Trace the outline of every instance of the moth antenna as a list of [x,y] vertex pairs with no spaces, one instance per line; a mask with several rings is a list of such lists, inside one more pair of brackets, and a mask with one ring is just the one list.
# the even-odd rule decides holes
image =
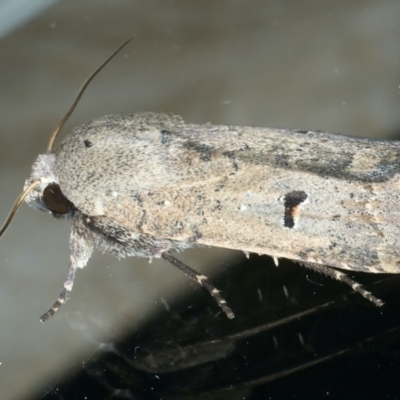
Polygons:
[[51,152],[52,149],[59,132],[74,110],[85,90],[94,77],[100,72],[103,68],[120,50],[134,38],[134,35],[120,45],[101,65],[89,76],[83,84],[78,93],[72,105],[66,114],[62,119],[54,131],[49,141],[47,148],[47,152]]
[[27,196],[34,188],[40,184],[40,180],[35,180],[37,181],[32,182],[20,195],[15,202],[15,203],[12,209],[3,226],[0,231],[0,237],[2,236],[7,229],[18,209]]

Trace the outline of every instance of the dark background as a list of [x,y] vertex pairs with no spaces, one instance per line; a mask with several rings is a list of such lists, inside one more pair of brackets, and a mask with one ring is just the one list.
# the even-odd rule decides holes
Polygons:
[[[15,1],[12,8],[0,4],[0,21],[10,29],[4,32],[0,42],[0,177],[1,191],[0,214],[4,219],[30,173],[30,167],[37,154],[44,151],[49,135],[67,110],[83,80],[124,40],[132,34],[137,36],[93,82],[60,137],[77,125],[103,114],[160,111],[179,113],[187,122],[253,125],[320,130],[380,138],[396,138],[399,130],[400,62],[400,3],[396,0],[383,2],[369,1],[181,1],[71,0],[55,2],[29,18],[32,6]],[[276,314],[247,302],[259,289],[263,294],[271,284],[282,295],[282,285],[318,289],[326,301],[336,301],[334,308],[346,314],[355,297],[342,299],[349,290],[322,277],[313,278],[320,286],[308,281],[304,271],[282,265],[277,272],[267,257],[252,259],[238,279],[230,265],[241,253],[210,249],[197,249],[180,255],[181,260],[205,274],[224,272],[218,282],[231,305],[236,306],[240,315],[227,327],[212,302],[203,310],[190,295],[202,296],[202,291],[174,268],[161,261],[132,259],[121,260],[97,254],[91,260],[87,269],[79,271],[71,298],[54,319],[43,325],[39,323],[39,316],[53,304],[63,284],[68,268],[68,225],[23,206],[0,244],[0,397],[6,399],[26,399],[28,393],[37,392],[41,398],[52,387],[56,388],[62,375],[80,368],[96,358],[93,353],[99,344],[148,327],[155,318],[164,318],[165,304],[170,304],[172,316],[176,299],[187,299],[194,312],[182,320],[183,331],[174,326],[172,343],[181,344],[189,335],[193,342],[245,330],[278,318]],[[334,352],[382,332],[396,328],[396,314],[374,309],[361,300],[347,318],[335,318],[337,331],[332,335],[332,327],[321,328],[315,337],[336,338],[350,326],[357,332],[338,343],[327,341],[324,354]],[[275,364],[273,348],[261,347],[257,353],[264,362],[248,364],[265,376],[303,363],[297,359],[300,349],[284,345],[285,364]],[[264,294],[263,307],[278,307],[280,313],[294,315],[304,307],[314,307],[306,295],[296,308],[286,307],[286,295],[281,300]],[[349,380],[372,385],[374,381],[358,371],[359,365],[348,363],[353,374]],[[232,374],[212,387],[224,387],[248,380],[255,375],[250,372],[232,380]],[[313,374],[309,379],[302,377],[303,387],[322,386],[323,393],[335,393]],[[300,384],[295,394],[278,391],[271,397],[310,395]],[[198,391],[210,390],[202,384],[195,385],[183,374],[182,381]],[[388,286],[375,289],[386,299],[393,295]],[[256,261],[265,266],[265,275],[255,275]],[[388,379],[399,374],[397,364],[391,360],[394,375],[382,374]],[[390,326],[377,317],[383,312],[389,315]],[[378,331],[366,332],[364,324],[369,321]],[[378,361],[369,359],[360,365],[381,365]],[[376,381],[376,386],[389,388],[389,382]],[[328,374],[345,373],[342,366]],[[64,393],[64,399],[81,397]],[[302,341],[316,346],[308,336]],[[244,391],[242,397],[251,396],[251,391]],[[150,383],[147,375],[139,382]],[[372,278],[356,276],[363,282]],[[163,397],[163,389],[158,388],[158,396]],[[362,313],[364,320],[354,323]],[[388,356],[396,355],[391,348]],[[270,369],[264,372],[266,362]]]

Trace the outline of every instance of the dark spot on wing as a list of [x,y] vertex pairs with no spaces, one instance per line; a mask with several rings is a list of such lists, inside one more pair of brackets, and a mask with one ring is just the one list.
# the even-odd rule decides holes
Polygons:
[[219,211],[223,209],[221,208],[223,208],[220,200],[214,200],[214,203],[212,207],[212,211],[214,212],[215,211]]
[[216,183],[215,186],[214,191],[217,192],[218,192],[224,188],[226,184],[227,180],[227,178],[224,179]]
[[212,146],[209,146],[204,144],[200,144],[195,142],[189,141],[188,141],[184,143],[183,147],[191,151],[197,152],[199,155],[200,160],[205,161],[211,161],[211,156],[214,149]]
[[198,241],[198,240],[202,238],[202,234],[198,231],[198,227],[194,226],[192,229],[193,235],[192,237],[188,238],[188,241],[192,243],[194,243]]
[[137,193],[133,191],[130,194],[131,198],[138,204],[136,205],[142,206],[142,201],[141,196]]
[[84,140],[84,144],[86,148],[89,148],[93,146],[93,143],[92,142],[88,140]]
[[337,243],[335,242],[331,242],[331,243],[328,248],[330,249],[328,250],[331,250],[335,248],[336,246],[337,248]]
[[286,194],[284,198],[284,208],[285,206],[284,215],[284,226],[288,228],[293,228],[295,224],[294,220],[295,214],[299,205],[307,199],[307,194],[303,191],[293,191]]
[[137,223],[137,228],[141,233],[143,230],[142,228],[145,223],[146,223],[147,215],[146,210],[143,210],[142,213],[141,217]]
[[224,156],[230,159],[232,163],[232,167],[235,173],[236,172],[240,169],[239,168],[235,158],[235,152],[233,151],[226,151],[222,153]]
[[208,153],[201,153],[200,156],[200,160],[204,161],[206,162],[211,161],[211,155]]
[[171,142],[173,140],[172,136],[170,132],[166,130],[161,130],[160,135],[160,140],[162,145],[168,146]]

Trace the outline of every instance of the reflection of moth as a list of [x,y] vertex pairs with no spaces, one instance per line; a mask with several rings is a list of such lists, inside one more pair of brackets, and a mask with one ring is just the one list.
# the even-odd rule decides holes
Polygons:
[[355,138],[319,132],[219,125],[187,125],[179,116],[151,113],[140,113],[132,115],[111,115],[102,117],[82,125],[69,134],[57,150],[52,150],[53,136],[46,154],[39,155],[20,201],[25,197],[28,204],[57,216],[69,216],[72,220],[70,270],[60,298],[42,320],[51,317],[66,299],[66,293],[71,290],[76,269],[86,265],[94,247],[118,256],[162,257],[182,270],[208,289],[228,316],[234,315],[217,291],[207,280],[172,256],[170,251],[186,249],[197,244],[235,249],[291,259],[347,282],[355,289],[378,305],[383,304],[342,273],[328,267],[369,272],[399,273],[400,250],[397,241],[400,216],[398,211],[400,147],[398,143]]

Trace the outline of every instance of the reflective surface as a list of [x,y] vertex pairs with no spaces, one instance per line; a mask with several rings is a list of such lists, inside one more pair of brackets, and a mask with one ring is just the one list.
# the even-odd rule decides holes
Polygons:
[[58,382],[54,390],[43,397],[43,392],[31,399],[83,398],[112,399],[152,398],[157,399],[218,399],[297,398],[304,399],[339,398],[397,398],[398,392],[397,376],[400,372],[400,327],[397,305],[400,300],[400,277],[384,276],[373,279],[362,274],[356,274],[355,278],[367,284],[368,288],[387,302],[382,308],[375,308],[359,295],[352,292],[344,285],[289,263],[283,263],[278,269],[265,258],[254,256],[221,275],[216,282],[236,313],[235,320],[228,320],[206,293],[201,292],[179,304],[171,304],[143,328],[125,333],[126,337],[112,338],[98,345],[94,353],[79,371]]

